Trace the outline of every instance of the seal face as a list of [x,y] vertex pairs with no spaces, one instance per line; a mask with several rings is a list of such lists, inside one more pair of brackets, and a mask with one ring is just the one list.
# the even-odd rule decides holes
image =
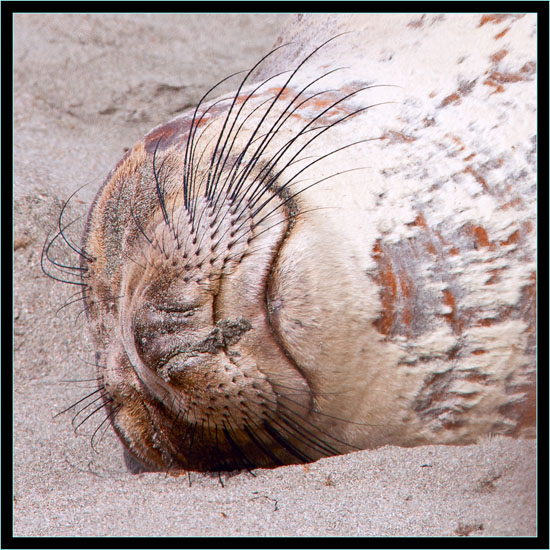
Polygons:
[[[431,43],[417,40],[421,24],[404,16],[390,21],[402,29],[400,55],[385,17],[362,19],[363,28],[341,36],[332,37],[315,49],[297,42],[305,51],[292,71],[277,73],[284,45],[272,51],[247,74],[235,94],[205,103],[148,133],[114,168],[97,194],[88,217],[78,266],[71,268],[80,278],[95,345],[100,391],[109,420],[126,448],[143,468],[151,470],[226,470],[308,462],[325,456],[384,445],[467,444],[487,434],[534,436],[534,280],[533,208],[520,199],[532,193],[531,124],[514,124],[513,137],[509,132],[510,103],[480,84],[486,60],[462,55],[461,44],[453,42],[433,66],[448,66],[448,56],[458,59],[469,84],[460,84],[461,100],[449,100],[456,79],[437,80],[438,92],[425,77],[414,94],[381,75],[406,75],[415,84],[407,54],[438,53]],[[361,63],[346,80],[336,61],[361,51],[360,42],[373,36],[381,50],[376,68]],[[518,48],[523,78],[507,81],[522,84],[518,118],[530,118],[529,47]],[[479,43],[489,31],[473,16],[455,19],[439,32],[471,32]],[[472,114],[482,103],[487,121],[447,114],[463,100]],[[514,188],[499,176],[487,180],[481,175],[491,168],[515,175]],[[526,21],[503,22],[518,26],[517,36],[533,36]],[[257,67],[264,80],[247,85]],[[429,29],[448,24],[444,18],[435,18]],[[491,59],[497,64],[509,51]]]

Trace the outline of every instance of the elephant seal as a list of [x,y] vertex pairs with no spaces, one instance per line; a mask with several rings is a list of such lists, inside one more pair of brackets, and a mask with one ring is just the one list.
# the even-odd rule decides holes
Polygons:
[[128,451],[145,470],[231,470],[307,462],[326,456],[385,445],[468,444],[493,433],[525,438],[535,436],[535,303],[536,281],[535,202],[535,16],[527,15],[405,15],[299,16],[270,52],[242,77],[236,92],[212,101],[204,97],[196,108],[152,130],[132,148],[109,174],[91,206],[77,265],[56,267],[78,275],[95,344],[100,396],[112,426]]

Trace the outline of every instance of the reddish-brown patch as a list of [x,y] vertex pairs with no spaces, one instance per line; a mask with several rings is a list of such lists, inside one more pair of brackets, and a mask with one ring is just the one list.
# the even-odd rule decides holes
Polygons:
[[475,159],[476,153],[472,153],[469,155],[465,158],[464,157],[464,161],[469,161],[473,159],[474,157]]
[[406,327],[410,327],[412,322],[412,313],[411,302],[413,291],[413,283],[411,279],[406,272],[402,271],[401,270],[399,279],[401,291],[404,298],[404,305],[402,313],[402,322]]
[[488,80],[483,84],[489,85],[495,87],[495,89],[493,93],[503,93],[505,90],[504,86],[497,84],[496,84],[493,82]]
[[509,319],[515,315],[517,316],[517,305],[515,306],[501,306],[498,310],[496,314],[491,317],[484,318],[475,320],[472,326],[481,327],[490,327],[501,323]]
[[415,19],[410,21],[407,25],[408,26],[412,28],[421,28],[424,24],[425,14],[423,14],[419,19]]
[[[329,123],[331,118],[335,116],[347,116],[351,119],[358,109],[342,101],[338,102],[342,99],[342,94],[339,94],[328,92],[322,94],[311,97],[303,102],[302,106],[298,109],[293,111],[289,116],[297,119],[301,121],[309,120],[314,116],[318,116],[320,112],[327,111],[317,120],[320,124]],[[279,98],[291,103],[295,96],[295,90],[285,89]],[[275,96],[280,92],[281,88],[270,88],[266,93]],[[350,93],[357,88],[351,88]]]
[[500,206],[500,209],[504,209],[504,210],[512,207],[519,206],[523,203],[522,199],[520,197],[516,197],[516,198]]
[[280,93],[279,99],[285,100],[289,101],[293,99],[294,95],[294,91],[290,88],[286,87],[284,89],[279,87],[273,87],[266,90],[262,95],[271,95],[275,97]]
[[420,411],[431,408],[433,404],[441,401],[445,399],[447,395],[447,386],[449,377],[448,373],[435,373],[426,380],[424,386],[424,392],[427,394],[425,399],[417,405],[416,410]]
[[447,133],[445,137],[449,137],[455,144],[459,146],[459,151],[463,151],[466,147],[464,143],[458,136],[451,134]]
[[[435,255],[437,254],[437,250],[431,239],[431,232],[428,227],[425,219],[421,211],[417,216],[413,222],[407,224],[408,226],[415,227],[421,227],[427,231],[427,240],[422,243],[428,252]],[[436,232],[434,232],[439,239],[443,242],[441,235]]]
[[533,229],[533,224],[530,220],[526,220],[526,221],[522,223],[522,230],[524,233],[528,233],[532,231]]
[[289,114],[289,118],[295,119],[300,121],[303,122],[304,122],[304,118],[302,115],[298,114],[296,112],[290,115]]
[[240,105],[244,103],[246,101],[253,100],[257,97],[256,94],[246,95],[245,93],[244,95],[240,95],[236,98],[235,103],[235,105]]
[[455,346],[446,352],[447,357],[449,361],[453,361],[458,355],[460,350],[459,346]]
[[440,107],[445,107],[450,104],[460,104],[460,96],[458,93],[454,93],[449,95],[443,99],[440,105]]
[[[465,373],[463,379],[469,382],[484,384],[491,381],[489,375],[480,373],[474,370],[473,372]],[[474,354],[479,355],[486,353],[484,350],[475,350]]]
[[494,36],[494,39],[497,40],[501,38],[507,34],[510,29],[510,27],[509,27],[507,28],[506,28],[502,31],[498,33]]
[[522,312],[522,317],[528,324],[527,332],[531,333],[535,336],[536,330],[536,272],[532,272],[530,275],[530,283],[523,287],[522,291],[522,295],[520,299],[520,308]]
[[437,250],[433,243],[430,241],[426,243],[426,249],[429,253],[433,255],[437,255]]
[[373,249],[373,254],[377,261],[379,266],[378,273],[378,282],[381,286],[380,295],[382,310],[380,317],[374,323],[378,331],[387,336],[392,328],[395,307],[395,303],[397,296],[397,281],[391,265],[391,259],[382,253],[379,240]]
[[375,279],[380,288],[380,298],[382,309],[379,317],[373,324],[379,332],[385,335],[397,333],[410,336],[413,322],[413,306],[416,290],[413,278],[409,274],[404,265],[400,265],[399,259],[392,257],[391,252],[378,241],[373,248],[373,256],[379,266]]
[[529,219],[521,224],[520,228],[512,233],[504,240],[497,243],[501,246],[507,246],[511,245],[516,244],[521,241],[522,241],[526,234],[530,233],[533,229],[533,224]]
[[460,251],[455,247],[454,246],[449,249],[449,253],[452,255],[459,255]]
[[479,27],[489,23],[494,24],[498,24],[506,20],[511,18],[518,19],[524,16],[523,14],[519,15],[513,14],[486,14],[481,17],[480,22],[478,26]]
[[427,228],[427,224],[422,212],[420,212],[412,223],[406,225],[425,227],[423,228]]
[[510,245],[515,244],[520,240],[520,231],[516,230],[505,240],[500,242],[500,244],[506,246]]
[[183,125],[181,120],[176,119],[155,129],[150,132],[143,138],[144,146],[147,152],[151,153],[156,149],[158,144],[158,149],[161,150],[172,143],[172,138],[181,130]]
[[[335,95],[330,94],[326,94],[322,96],[317,96],[304,104],[311,107],[317,111],[322,111],[330,109],[330,113],[339,112],[346,114],[351,114],[353,111],[353,109],[345,107],[343,103],[333,106],[334,103],[338,100]],[[329,114],[329,111],[326,112]]]
[[410,278],[405,271],[400,271],[400,285],[403,296],[407,299],[411,298],[413,284]]
[[385,140],[389,140],[389,143],[409,143],[414,142],[417,138],[413,136],[407,135],[403,133],[391,130],[383,135],[381,139]]
[[481,349],[477,349],[473,351],[472,350],[472,355],[482,355],[487,353],[486,350]]
[[496,88],[493,93],[502,93],[505,89],[505,84],[513,83],[532,80],[536,71],[536,63],[532,61],[525,63],[517,72],[503,72],[494,70],[489,73],[483,84],[489,86]]
[[505,49],[501,49],[490,56],[490,60],[495,64],[501,61],[509,52]]
[[[488,23],[493,24],[499,24],[506,20],[512,20],[512,23],[520,18],[524,17],[524,14],[487,14],[482,16],[478,28]],[[511,26],[510,25],[495,35],[493,39],[497,40],[503,37],[510,30]]]
[[[357,87],[356,87],[352,85],[344,85],[340,90],[341,94],[344,96],[351,94],[357,91]],[[328,68],[328,64],[327,66],[324,68]]]
[[373,255],[377,260],[381,258],[382,254],[382,250],[380,240],[377,240],[377,241],[373,247]]
[[[529,380],[525,387],[524,386],[525,395],[521,402],[512,409],[507,411],[509,415],[516,418],[517,423],[510,435],[518,437],[524,429],[536,426],[536,377],[534,373],[529,376]],[[501,410],[504,414],[506,412]]]
[[450,289],[444,289],[443,292],[443,303],[452,310],[448,313],[443,315],[451,325],[454,332],[460,334],[462,331],[462,323],[460,319],[457,314],[456,307],[456,303],[454,295]]
[[495,284],[500,281],[500,275],[503,269],[497,268],[488,271],[491,275],[491,277],[486,281],[485,285],[490,285]]
[[509,82],[521,82],[527,80],[532,80],[530,77],[535,74],[535,64],[532,60],[522,66],[520,70],[514,73],[505,73],[498,71],[494,71],[489,74],[488,79],[494,80],[500,84],[506,84]]
[[445,315],[452,315],[454,311],[455,305],[455,301],[454,296],[450,290],[449,289],[445,289],[444,291],[443,289],[444,300],[443,300],[445,304],[446,305],[452,308],[453,311],[450,313]]
[[485,191],[488,191],[488,188],[487,183],[484,177],[475,170],[472,165],[468,165],[463,171],[465,173],[470,174],[474,177],[477,182],[481,184],[481,185]]
[[472,232],[475,243],[476,248],[481,247],[489,247],[491,244],[488,237],[486,230],[481,226],[472,226]]
[[445,107],[450,104],[455,104],[457,105],[461,103],[461,98],[466,96],[470,94],[474,88],[476,84],[476,80],[468,81],[464,80],[459,83],[459,86],[457,91],[443,99],[439,107],[441,108]]

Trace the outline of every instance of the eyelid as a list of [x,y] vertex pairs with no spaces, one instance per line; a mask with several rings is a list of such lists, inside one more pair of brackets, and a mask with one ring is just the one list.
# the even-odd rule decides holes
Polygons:
[[149,305],[158,311],[165,313],[170,313],[183,314],[185,317],[193,315],[197,310],[198,312],[199,307],[190,305],[176,304],[173,303],[169,304],[154,304],[150,303]]

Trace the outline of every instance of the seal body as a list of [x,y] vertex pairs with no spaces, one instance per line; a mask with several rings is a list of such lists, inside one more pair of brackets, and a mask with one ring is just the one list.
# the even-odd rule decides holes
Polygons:
[[110,173],[91,207],[83,243],[84,294],[96,346],[100,385],[113,427],[128,450],[145,468],[215,470],[305,462],[329,455],[385,445],[468,444],[490,434],[533,437],[535,421],[535,291],[536,287],[535,190],[535,16],[526,15],[360,15],[300,17],[234,94],[205,103],[146,134]]

